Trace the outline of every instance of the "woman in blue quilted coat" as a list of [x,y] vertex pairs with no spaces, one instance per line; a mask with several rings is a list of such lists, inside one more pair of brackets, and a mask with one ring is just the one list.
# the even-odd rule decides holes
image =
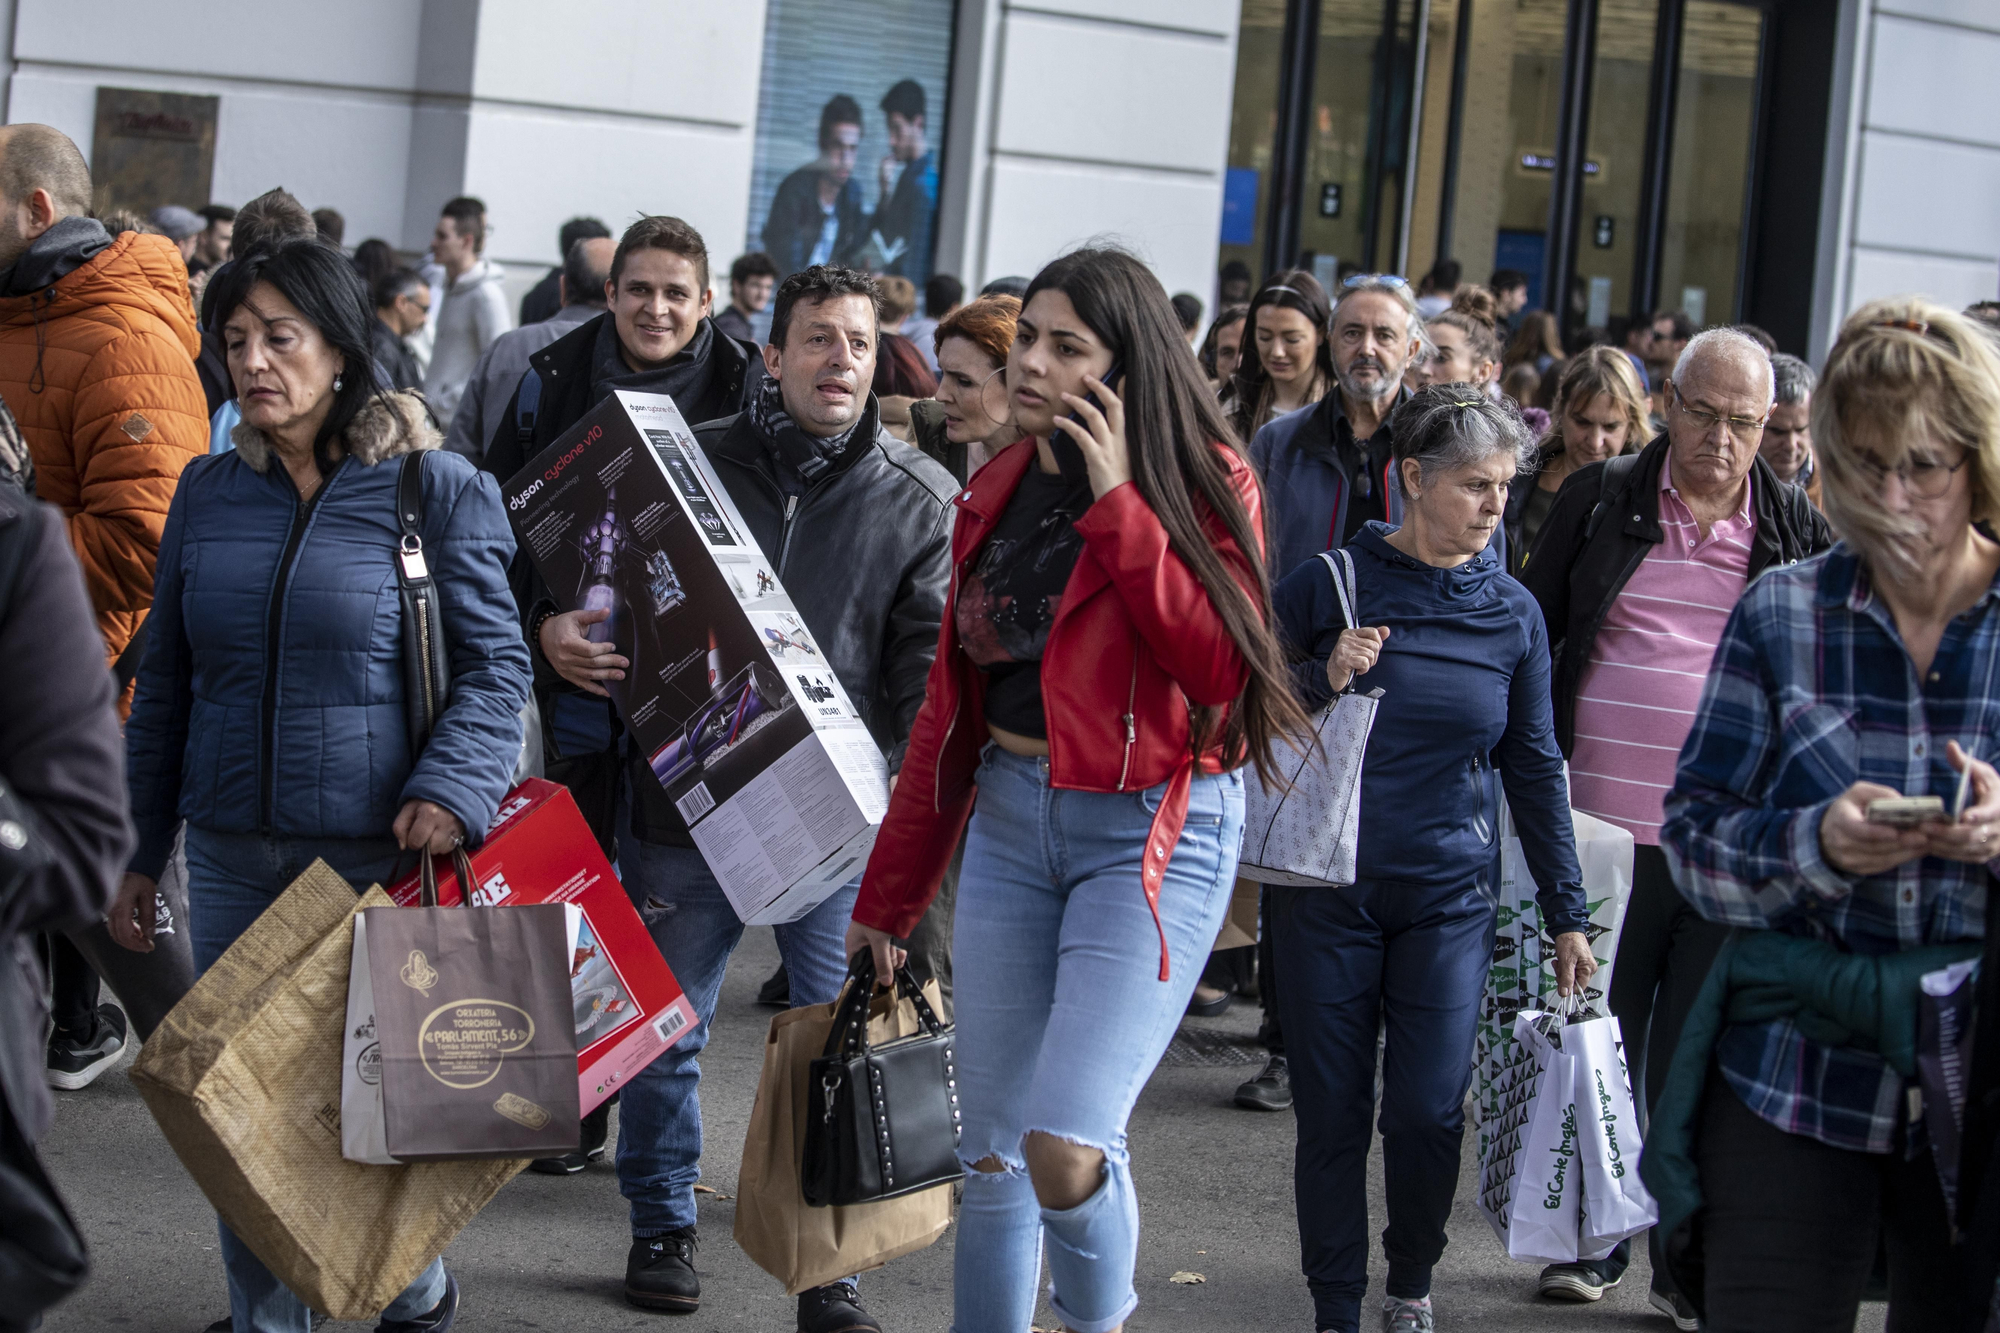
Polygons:
[[[401,649],[404,630],[396,571],[396,492],[402,455],[436,449],[441,440],[420,397],[379,388],[369,351],[367,296],[340,253],[316,242],[296,242],[241,258],[223,275],[215,310],[243,419],[233,434],[235,451],[193,462],[180,479],[162,540],[149,633],[127,735],[129,793],[140,838],[109,926],[126,947],[150,948],[151,892],[170,852],[176,824],[185,820],[190,927],[197,966],[205,970],[316,857],[358,885],[387,881],[416,848],[440,854],[483,835],[507,789],[517,757],[531,668],[505,574],[515,547],[494,481],[448,451],[425,458],[420,526],[425,559],[440,588],[451,694],[419,755],[407,734]],[[311,1312],[224,1226],[222,1240],[234,1333],[310,1333]],[[436,1261],[381,1316],[383,1333],[434,1333],[452,1326],[459,1293]]]

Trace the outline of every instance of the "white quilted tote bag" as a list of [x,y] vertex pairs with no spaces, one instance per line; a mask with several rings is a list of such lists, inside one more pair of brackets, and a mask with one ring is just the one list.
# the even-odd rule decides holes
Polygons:
[[[1277,756],[1291,784],[1288,792],[1268,790],[1252,770],[1246,783],[1246,819],[1238,875],[1262,883],[1314,887],[1345,885],[1355,883],[1361,777],[1365,748],[1383,691],[1338,695],[1314,721],[1320,748],[1303,752],[1280,746]],[[1350,555],[1345,550],[1320,554],[1330,571],[1346,627],[1357,627],[1354,566]]]

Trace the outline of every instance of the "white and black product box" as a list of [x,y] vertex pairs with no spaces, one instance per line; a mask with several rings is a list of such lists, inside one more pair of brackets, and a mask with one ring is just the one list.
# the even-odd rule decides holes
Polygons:
[[562,610],[605,609],[612,614],[588,631],[632,662],[625,679],[604,684],[740,918],[748,924],[779,924],[801,918],[863,868],[888,802],[886,767],[882,754],[670,397],[618,391],[597,406],[502,488],[515,531]]

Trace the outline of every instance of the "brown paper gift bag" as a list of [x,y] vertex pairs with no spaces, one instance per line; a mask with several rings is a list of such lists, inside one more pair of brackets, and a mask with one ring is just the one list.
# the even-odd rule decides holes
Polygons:
[[354,912],[392,904],[378,887],[361,896],[324,862],[314,862],[200,978],[147,1042],[130,1075],[174,1150],[225,1223],[301,1300],[339,1320],[370,1320],[380,1313],[524,1165],[523,1158],[379,1166],[351,1163],[341,1157],[341,1064]]
[[[756,1263],[784,1283],[790,1296],[874,1268],[933,1244],[951,1223],[951,1183],[901,1197],[854,1206],[812,1207],[802,1197],[800,1175],[804,1151],[810,1062],[823,1054],[839,1001],[833,1004],[792,1009],[773,1018],[767,1035],[762,1072],[743,1152],[734,1233],[737,1243]],[[871,1009],[870,1045],[913,1034],[920,1029],[913,1004],[882,994]],[[934,981],[923,988],[934,1011],[942,1004]]]

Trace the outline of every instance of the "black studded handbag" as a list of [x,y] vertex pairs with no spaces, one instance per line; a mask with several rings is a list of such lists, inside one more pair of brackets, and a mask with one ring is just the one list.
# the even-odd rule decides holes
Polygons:
[[871,1048],[868,1038],[869,1008],[876,987],[872,953],[864,948],[850,961],[850,983],[839,1004],[823,1056],[811,1062],[808,1113],[801,1183],[804,1200],[811,1206],[843,1206],[894,1198],[960,1178],[963,1171],[957,1157],[960,1121],[952,1026],[940,1021],[907,967],[897,969],[897,999],[913,1003],[921,1030]]

